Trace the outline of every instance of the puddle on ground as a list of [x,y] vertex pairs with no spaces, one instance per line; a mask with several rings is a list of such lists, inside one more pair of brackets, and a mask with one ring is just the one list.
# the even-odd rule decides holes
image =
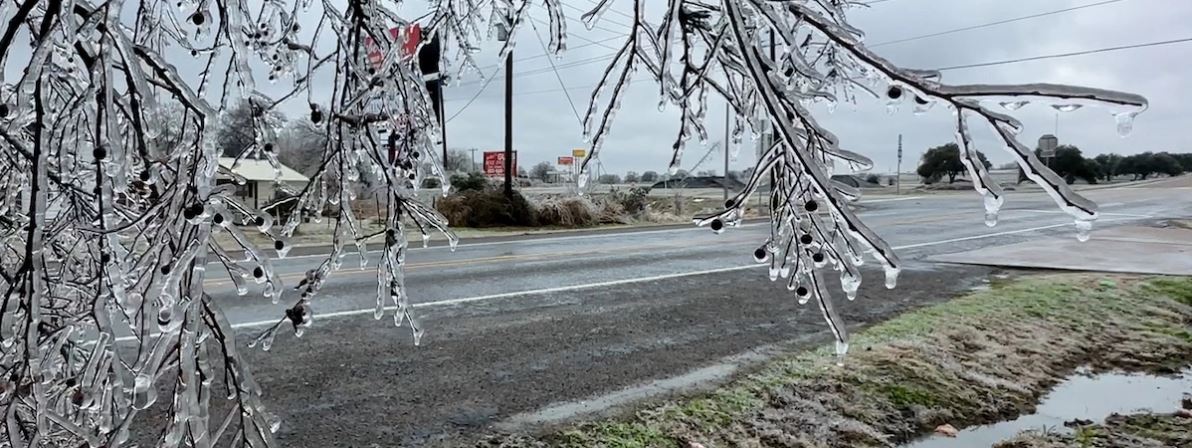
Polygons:
[[960,431],[955,438],[936,435],[901,446],[905,448],[987,447],[1010,438],[1025,430],[1072,431],[1062,424],[1077,418],[1100,423],[1113,413],[1126,414],[1144,411],[1161,412],[1172,412],[1178,409],[1183,393],[1192,392],[1192,369],[1184,371],[1181,377],[1159,377],[1150,375],[1111,373],[1089,376],[1083,372],[1068,378],[1043,398],[1034,414],[1021,416],[1015,420],[968,428]]

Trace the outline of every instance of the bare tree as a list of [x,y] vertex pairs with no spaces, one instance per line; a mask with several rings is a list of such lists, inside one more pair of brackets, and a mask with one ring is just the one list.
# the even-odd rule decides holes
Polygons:
[[457,149],[453,149],[448,151],[445,167],[448,171],[455,172],[472,172],[475,168],[471,153],[467,150]]
[[529,174],[531,178],[538,179],[538,180],[547,181],[550,172],[553,171],[553,166],[548,162],[539,162],[538,164],[534,165],[531,169]]
[[291,121],[285,129],[279,133],[277,145],[279,162],[307,175],[314,174],[321,164],[322,156],[330,140],[325,128],[313,123],[307,118]]
[[250,99],[240,101],[220,117],[217,134],[216,141],[223,156],[230,157],[238,157],[246,151],[254,149],[264,149],[274,131],[285,127],[286,119],[284,115],[276,111],[268,109],[268,105],[261,101],[255,101]]
[[[444,169],[434,157],[440,133],[417,59],[404,54],[388,29],[410,25],[390,2],[313,3],[305,0],[258,2],[175,2],[143,0],[133,9],[116,2],[20,0],[3,4],[6,18],[0,37],[0,65],[12,57],[25,71],[0,85],[0,231],[0,290],[5,291],[0,312],[0,406],[7,446],[122,446],[146,409],[164,413],[157,446],[269,446],[278,421],[261,406],[260,391],[236,346],[232,325],[203,286],[208,275],[227,275],[243,295],[254,282],[279,306],[277,322],[258,334],[252,345],[268,350],[277,332],[287,328],[300,336],[312,324],[311,302],[345,257],[344,245],[355,245],[363,267],[370,238],[385,242],[376,265],[378,319],[389,313],[398,325],[410,324],[416,344],[424,331],[413,316],[402,273],[410,233],[442,232],[455,241],[443,218],[414,195],[423,177],[442,177]],[[661,99],[682,111],[671,164],[675,175],[688,137],[707,138],[703,123],[709,92],[726,98],[736,115],[735,139],[770,128],[773,138],[743,190],[722,212],[698,220],[718,232],[739,221],[743,203],[762,178],[774,177],[771,238],[754,253],[803,300],[816,299],[844,351],[847,338],[821,278],[829,266],[839,271],[847,296],[856,295],[862,254],[871,253],[887,270],[887,286],[893,287],[900,265],[890,248],[844,206],[857,192],[829,180],[826,169],[832,162],[871,166],[867,158],[838,147],[836,137],[818,125],[803,102],[853,101],[855,93],[879,90],[890,103],[913,102],[918,109],[941,103],[955,112],[963,159],[994,218],[1003,195],[976,159],[966,120],[984,121],[1011,148],[1021,167],[1087,230],[1096,206],[1071,191],[1014,137],[1022,125],[987,102],[1000,100],[1007,110],[1017,109],[1025,97],[1056,101],[1061,111],[1092,102],[1119,107],[1119,123],[1127,123],[1147,102],[1132,94],[1049,85],[951,86],[939,82],[939,74],[896,67],[865,48],[844,15],[855,3],[838,0],[800,2],[668,0],[661,23],[643,21],[644,0],[635,0],[632,29],[595,90],[583,126],[593,141],[583,171],[599,153],[632,72],[638,68],[657,79]],[[310,171],[311,183],[283,201],[298,212],[283,222],[234,199],[236,174],[220,174],[220,121],[243,103],[251,127],[226,154],[263,159],[277,167],[280,123],[272,118],[282,103],[308,102],[310,123],[328,137]],[[475,70],[472,51],[495,23],[515,27],[526,21],[531,3],[523,0],[437,0],[421,23],[448,48],[445,71]],[[297,285],[284,285],[271,260],[287,255],[290,238],[304,213],[334,210],[334,248]],[[383,230],[365,234],[349,206],[360,188],[384,201]],[[544,0],[550,19],[550,53],[563,51],[566,33],[560,0]],[[774,32],[782,57],[774,61],[758,44],[764,32]],[[286,87],[283,93],[271,97],[255,87],[263,76]],[[179,52],[200,66],[182,74],[168,56]],[[612,2],[603,0],[583,20],[593,24]],[[316,80],[330,88],[330,101],[314,100]],[[256,247],[245,232],[266,235],[270,248]],[[507,58],[516,39],[508,39],[499,52]],[[315,29],[303,35],[299,18]]]

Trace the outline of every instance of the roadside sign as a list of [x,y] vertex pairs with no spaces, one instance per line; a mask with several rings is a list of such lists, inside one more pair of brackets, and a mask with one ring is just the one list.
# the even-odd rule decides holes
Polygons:
[[1054,158],[1056,150],[1058,146],[1058,139],[1056,136],[1049,134],[1045,134],[1039,138],[1038,147],[1040,150],[1040,156],[1043,158]]
[[[389,30],[390,35],[396,43],[401,44],[400,55],[402,59],[408,59],[412,57],[421,42],[422,33],[420,25],[416,23],[404,29],[395,27]],[[369,61],[375,66],[379,66],[382,62],[384,58],[384,54],[371,37],[365,37],[365,44],[368,54]]]
[[[505,155],[504,151],[487,151],[483,153],[483,171],[486,176],[497,177],[504,177],[505,173],[504,169]],[[517,173],[517,154],[515,150],[513,153],[512,168],[513,173]]]
[[575,159],[571,156],[559,156],[558,159],[557,164],[560,165],[572,165]]
[[582,158],[586,157],[586,149],[580,148],[576,148],[578,149],[573,149],[572,154],[573,158]]

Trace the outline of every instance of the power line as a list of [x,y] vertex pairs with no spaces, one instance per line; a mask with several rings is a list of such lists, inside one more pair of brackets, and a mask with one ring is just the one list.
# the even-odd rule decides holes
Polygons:
[[[557,68],[555,68],[553,59],[548,58],[555,76],[558,81],[569,104],[577,120],[581,126],[583,121],[580,116],[561,76],[560,76]],[[550,53],[543,41],[535,23],[532,20],[530,23],[536,37],[545,53]]]
[[[616,41],[616,39],[622,39],[627,37],[629,33],[623,33],[619,36],[608,37],[601,39],[597,39],[597,41],[589,41],[586,39],[576,36],[576,38],[589,43],[573,46],[567,46],[567,51],[582,49],[586,46],[599,45],[604,46],[604,48],[609,48],[603,44],[610,41]],[[547,51],[546,54],[524,57],[519,60],[514,60],[514,62],[519,62],[532,60],[536,60],[536,58],[551,56]]]
[[[993,66],[1041,60],[1062,58],[1148,47],[1169,45],[1179,43],[1192,42],[1192,37],[1110,47],[1062,53],[976,63],[942,67],[934,70],[945,71]],[[576,67],[611,59],[615,54],[610,54],[559,65],[549,69],[539,69],[521,73],[517,76],[526,76],[550,71]],[[591,88],[596,85],[582,86],[549,89],[523,92],[518,95],[530,95]],[[480,92],[469,101],[469,104],[476,99]]]
[[[464,112],[465,110],[477,100],[496,76],[498,70],[494,70],[491,74],[487,76],[482,87],[458,110],[450,117],[444,123],[448,123]],[[443,100],[444,104],[448,101],[444,98]]]
[[[615,50],[619,50],[615,47],[613,47],[603,43],[604,41],[611,40],[611,38],[600,41],[594,41],[579,35],[571,36],[592,45],[596,45]],[[529,19],[544,25],[549,25],[549,23],[531,16],[530,15]],[[628,32],[622,31],[613,38],[624,38],[628,37]],[[579,23],[582,25],[582,22],[576,22]]]
[[[626,24],[605,18],[601,18],[598,22],[594,24],[592,28],[615,33],[623,33],[626,31],[620,31],[610,30],[599,25],[599,22],[603,22],[624,27],[625,29],[630,29],[631,25]],[[582,14],[587,12],[589,12],[583,9],[564,2],[560,2],[561,5],[576,11]],[[581,20],[575,19],[570,16],[567,17],[576,23],[587,27]]]
[[605,61],[613,58],[615,54],[610,54],[592,57],[550,67],[546,67],[519,72],[518,74],[513,77],[517,78],[536,75],[558,70],[578,67],[594,63]]
[[1007,19],[981,24],[952,29],[934,33],[910,37],[868,45],[869,48],[901,43],[934,37],[966,31],[984,28],[1025,20],[1063,13],[1092,7],[1121,2],[1122,0],[1107,0],[1098,2],[1061,9]]
[[[606,60],[612,57],[609,55],[579,60],[560,65],[560,67],[569,67],[579,62],[597,60]],[[515,59],[514,62],[519,62],[553,56],[548,53],[528,57]],[[478,80],[462,82],[453,86],[460,87],[481,84],[483,81]],[[540,67],[521,73],[528,73],[535,74],[550,71],[548,67]],[[615,36],[595,42],[602,42],[612,40],[621,39],[625,36]],[[591,43],[574,47],[569,49],[570,50],[596,45],[600,43]],[[487,69],[499,69],[499,63],[485,67]]]
[[[636,20],[634,16],[620,11],[612,7],[610,4],[607,11],[615,13],[627,19],[632,20]],[[593,6],[598,6],[599,4],[597,0],[584,0]],[[600,20],[604,20],[603,16]],[[585,13],[588,11],[584,11]],[[607,1],[613,1],[609,0]]]
[[1167,45],[1192,41],[1192,37],[1185,38],[1119,46],[1110,47],[1072,52],[1038,56],[996,61],[961,65],[951,66],[934,69],[938,71],[945,71],[1001,65],[1031,61],[1049,59],[1069,57],[1138,48]]

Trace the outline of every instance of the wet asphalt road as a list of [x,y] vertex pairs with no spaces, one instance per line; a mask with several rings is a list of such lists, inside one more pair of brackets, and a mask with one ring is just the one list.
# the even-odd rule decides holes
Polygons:
[[[344,270],[325,286],[315,303],[315,326],[300,340],[282,333],[270,352],[249,351],[269,409],[284,419],[278,437],[285,446],[405,446],[464,440],[487,432],[510,417],[567,401],[585,400],[658,379],[672,377],[761,346],[799,341],[804,344],[826,341],[829,336],[815,307],[798,305],[782,286],[768,282],[765,270],[752,262],[751,254],[769,232],[763,223],[714,234],[708,230],[684,228],[461,243],[454,253],[441,246],[411,251],[405,282],[427,331],[420,347],[413,346],[408,327],[393,329],[390,311],[380,323],[374,320],[376,271],[358,271],[355,254],[345,259]],[[918,306],[937,302],[982,282],[992,272],[987,268],[933,264],[916,260],[928,256],[1026,240],[1048,234],[1072,234],[1071,221],[1040,193],[1011,193],[997,228],[985,227],[979,198],[970,193],[863,202],[862,219],[897,249],[906,266],[896,290],[885,290],[877,263],[867,263],[859,299],[841,306],[851,326],[877,322]],[[1087,191],[1086,195],[1103,205],[1098,227],[1192,216],[1192,188],[1156,186]],[[273,305],[254,294],[237,298],[229,282],[214,277],[209,287],[245,340],[260,324],[278,318],[284,305]],[[280,259],[275,266],[290,285],[321,258],[313,255]]]

